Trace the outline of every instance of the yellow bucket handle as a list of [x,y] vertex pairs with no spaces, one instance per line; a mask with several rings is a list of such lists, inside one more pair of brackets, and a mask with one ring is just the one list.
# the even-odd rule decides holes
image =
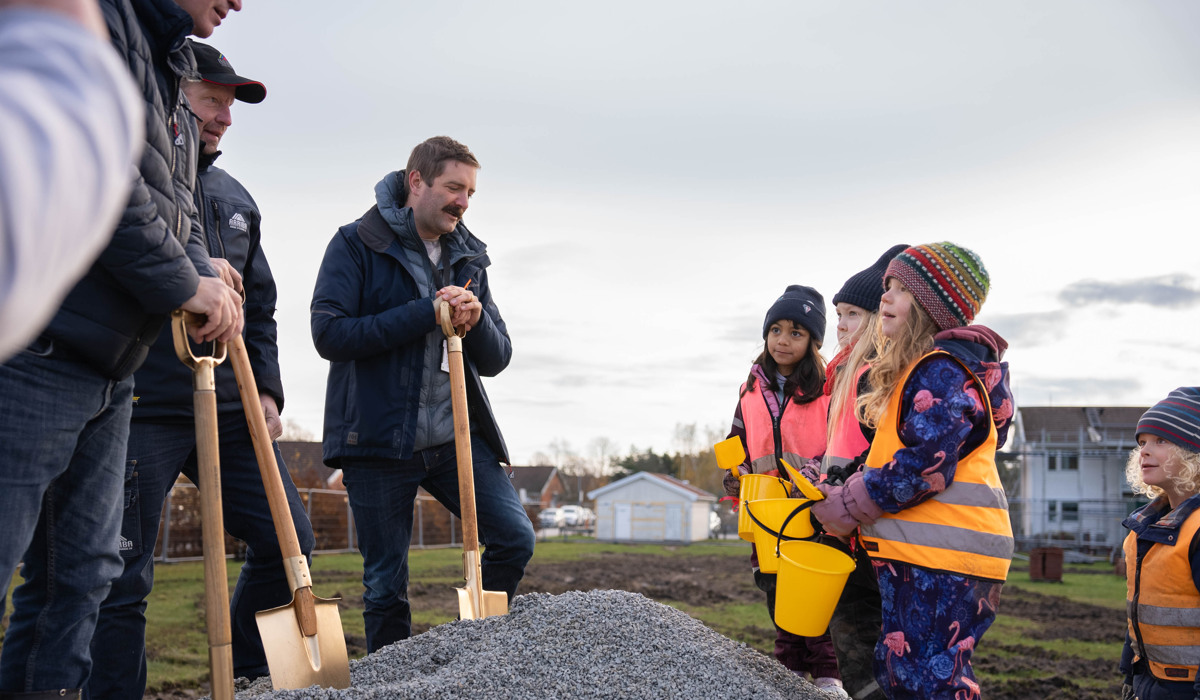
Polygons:
[[789,514],[785,519],[778,532],[768,527],[756,518],[749,506],[754,501],[750,501],[744,504],[748,517],[757,525],[769,534],[776,536],[776,542],[775,553],[776,557],[780,557],[780,544],[785,539],[789,541],[815,541],[818,535],[814,532],[813,536],[805,537],[795,537],[784,535],[787,526],[795,516],[813,506],[817,501],[809,500],[802,503]]

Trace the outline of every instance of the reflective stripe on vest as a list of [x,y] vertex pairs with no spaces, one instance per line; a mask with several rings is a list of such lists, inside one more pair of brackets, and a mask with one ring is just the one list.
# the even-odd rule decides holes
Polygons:
[[[1006,579],[1014,547],[1007,501],[995,464],[997,433],[994,422],[989,422],[988,436],[982,444],[958,462],[953,482],[944,491],[917,505],[894,514],[886,513],[872,525],[859,528],[865,548],[873,558],[901,561],[934,570],[947,571],[1000,582]],[[902,390],[919,360],[903,373],[879,423],[866,463],[867,469],[877,469],[892,461],[896,452],[906,447],[899,437]],[[990,406],[986,392],[980,381],[964,366],[982,403],[985,415],[990,416]],[[923,356],[941,355],[963,364],[947,352],[937,351]]]
[[1200,528],[1200,510],[1193,512],[1178,530],[1175,547],[1157,543],[1151,546],[1141,561],[1137,562],[1137,539],[1133,532],[1128,535],[1123,545],[1127,569],[1127,619],[1130,638],[1134,640],[1135,659],[1145,658],[1153,677],[1170,681],[1195,681],[1200,663],[1200,594],[1193,579],[1189,554],[1190,545]]
[[[829,397],[823,396],[807,404],[797,405],[789,401],[784,409],[781,423],[782,457],[794,467],[801,468],[805,461],[824,453],[826,436],[826,419]],[[757,381],[754,388],[745,392],[740,399],[741,413],[745,430],[748,458],[755,473],[763,473],[781,467],[776,463],[773,421]]]
[[866,364],[860,370],[854,380],[840,416],[829,416],[835,423],[822,466],[822,471],[826,473],[831,466],[844,466],[860,455],[870,447],[870,443],[863,434],[854,409],[857,398],[858,381],[869,368]]

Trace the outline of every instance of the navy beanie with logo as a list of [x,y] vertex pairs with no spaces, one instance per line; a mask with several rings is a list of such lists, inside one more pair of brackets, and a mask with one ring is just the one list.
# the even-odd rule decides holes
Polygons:
[[898,244],[887,250],[874,264],[850,277],[832,300],[832,304],[845,303],[857,306],[869,312],[877,312],[884,289],[884,275],[891,260],[910,246],[906,244]]
[[826,321],[823,297],[818,291],[811,287],[800,285],[789,285],[783,294],[775,301],[766,314],[762,334],[765,339],[772,324],[780,320],[788,320],[798,324],[805,328],[817,343],[823,343]]
[[1135,436],[1144,433],[1148,433],[1161,437],[1178,446],[1194,452],[1200,452],[1200,387],[1180,387],[1170,393],[1167,398],[1159,402],[1144,413],[1137,426]]

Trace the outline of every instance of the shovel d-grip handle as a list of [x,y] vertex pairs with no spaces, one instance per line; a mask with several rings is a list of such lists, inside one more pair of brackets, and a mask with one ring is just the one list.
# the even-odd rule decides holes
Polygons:
[[192,350],[186,330],[188,325],[200,325],[198,317],[181,309],[177,309],[171,313],[171,321],[173,338],[176,355],[184,365],[195,371],[200,363],[211,362],[214,367],[225,361],[227,357],[227,348],[225,343],[213,342],[213,353],[209,356],[197,356]]
[[287,580],[294,595],[294,605],[298,624],[305,637],[317,635],[317,622],[311,576],[306,558],[301,550],[288,503],[286,493],[275,456],[244,339],[239,335],[232,340],[230,355],[264,488],[284,563]]

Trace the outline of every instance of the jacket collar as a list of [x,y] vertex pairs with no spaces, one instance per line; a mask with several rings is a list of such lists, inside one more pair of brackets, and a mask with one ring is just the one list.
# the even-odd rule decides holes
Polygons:
[[1140,538],[1168,545],[1175,545],[1175,536],[1183,524],[1200,506],[1200,495],[1195,495],[1187,499],[1176,508],[1172,510],[1166,495],[1160,495],[1148,504],[1134,512],[1124,520],[1123,525],[1134,532]]
[[198,172],[204,172],[215,163],[215,160],[221,155],[222,151],[217,151],[211,154],[207,154],[203,152],[203,144],[201,143],[201,149],[198,155]]

